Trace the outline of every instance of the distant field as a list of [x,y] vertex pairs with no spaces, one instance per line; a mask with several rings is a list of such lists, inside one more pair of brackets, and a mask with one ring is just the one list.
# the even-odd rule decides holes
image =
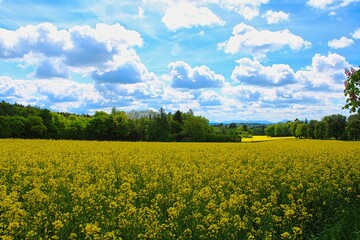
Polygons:
[[227,143],[150,143],[30,140],[0,140],[0,239],[209,239],[341,239],[346,236],[350,239],[360,239],[360,142],[298,140],[294,139],[262,142],[255,144]]
[[242,138],[242,142],[256,142],[269,141],[278,140],[291,139],[295,139],[295,137],[276,137],[260,136],[254,136],[251,138]]

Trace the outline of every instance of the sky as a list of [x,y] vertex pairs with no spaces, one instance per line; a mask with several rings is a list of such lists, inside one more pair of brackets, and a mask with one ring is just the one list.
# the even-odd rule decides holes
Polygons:
[[83,114],[98,111],[109,111],[114,107],[124,111],[139,110],[158,110],[162,108],[169,112],[193,110],[194,114],[203,116],[214,122],[238,120],[250,121],[263,120],[274,122],[306,118],[319,120],[325,116],[333,114],[349,115],[347,110],[341,110],[346,101],[343,92],[345,77],[343,68],[353,66],[357,69],[360,63],[360,0],[148,0],[51,0],[0,0],[0,101],[36,106],[56,111]]

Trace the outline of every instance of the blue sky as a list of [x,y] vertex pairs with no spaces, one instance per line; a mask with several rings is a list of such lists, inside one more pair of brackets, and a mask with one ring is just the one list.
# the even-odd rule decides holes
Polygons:
[[0,0],[0,100],[35,105],[53,110],[80,113],[93,113],[97,110],[109,111],[114,106],[123,111],[152,109],[157,111],[161,106],[167,111],[187,111],[191,108],[197,115],[202,115],[214,122],[237,120],[267,120],[276,122],[286,119],[320,119],[324,116],[337,113],[349,114],[341,109],[345,101],[343,94],[344,67],[360,65],[360,0],[197,0],[130,0],[124,1],[108,0],[50,1]]

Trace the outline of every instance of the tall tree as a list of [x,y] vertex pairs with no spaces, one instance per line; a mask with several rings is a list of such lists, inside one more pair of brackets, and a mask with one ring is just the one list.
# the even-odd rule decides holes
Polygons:
[[307,136],[307,124],[303,123],[300,123],[296,125],[296,127],[295,136],[299,138],[306,138]]
[[327,136],[327,122],[323,121],[318,121],[320,122],[317,122],[315,126],[314,135],[316,139],[325,139]]
[[354,115],[352,115],[348,117],[348,119],[346,129],[348,135],[348,139],[351,140],[360,140],[360,113]]
[[89,135],[90,139],[97,140],[109,140],[110,126],[111,121],[110,119],[110,115],[107,113],[103,111],[96,111],[89,121],[88,125],[87,126],[87,134]]
[[31,138],[42,138],[46,137],[46,133],[47,129],[42,118],[38,116],[34,116],[32,115],[27,118],[28,128],[28,136]]
[[307,137],[310,138],[315,138],[315,133],[314,135],[315,127],[315,126],[318,121],[316,120],[310,120],[308,124],[307,125]]
[[153,141],[169,141],[170,139],[170,130],[167,115],[164,109],[162,108],[161,107],[158,114],[151,119],[147,129],[148,140]]
[[332,114],[334,115],[327,116],[322,119],[327,122],[327,136],[336,138],[337,140],[344,134],[346,125],[346,117],[340,114]]
[[264,129],[266,135],[272,137],[276,136],[275,135],[275,125],[273,124],[268,126]]
[[193,142],[197,142],[206,141],[207,135],[207,131],[206,127],[208,126],[208,120],[202,117],[197,116],[189,115],[186,120],[184,124],[184,133],[185,141]]

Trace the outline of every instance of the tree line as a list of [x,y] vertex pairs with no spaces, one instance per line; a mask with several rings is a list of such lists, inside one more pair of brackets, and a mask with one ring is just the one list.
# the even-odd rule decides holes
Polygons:
[[210,124],[208,119],[201,116],[195,116],[191,110],[184,112],[179,111],[166,113],[162,108],[158,111],[133,111],[129,112],[119,111],[114,107],[110,113],[102,111],[96,111],[94,115],[80,115],[68,113],[55,112],[30,105],[12,104],[2,101],[0,105],[0,138],[50,139],[94,140],[107,141],[159,141],[166,142],[170,141],[185,142],[241,142],[242,137],[252,137],[252,135],[283,136],[294,136],[299,138],[327,139],[332,138],[344,140],[360,140],[360,113],[348,117],[338,114],[327,116],[320,121],[315,120],[303,121],[298,120],[269,125],[263,124]]
[[157,112],[149,110],[147,111],[132,111],[127,113],[118,110],[114,107],[110,113],[102,111],[96,111],[94,115],[80,115],[65,113],[53,112],[49,110],[31,106],[24,106],[20,104],[10,104],[3,101],[0,104],[0,138],[55,139],[60,139],[114,141],[156,141],[203,142],[237,142],[241,141],[241,135],[243,131],[239,128],[230,128],[226,127],[225,130],[209,124],[209,120],[201,116],[195,116],[191,109],[187,112],[176,111],[175,113],[166,113],[163,108]]
[[335,114],[328,116],[323,117],[320,121],[314,120],[306,121],[301,121],[297,119],[295,121],[275,124],[270,125],[265,128],[265,134],[272,137],[277,136],[294,136],[297,138],[326,139],[349,140],[360,140],[360,113],[347,117],[340,114]]

